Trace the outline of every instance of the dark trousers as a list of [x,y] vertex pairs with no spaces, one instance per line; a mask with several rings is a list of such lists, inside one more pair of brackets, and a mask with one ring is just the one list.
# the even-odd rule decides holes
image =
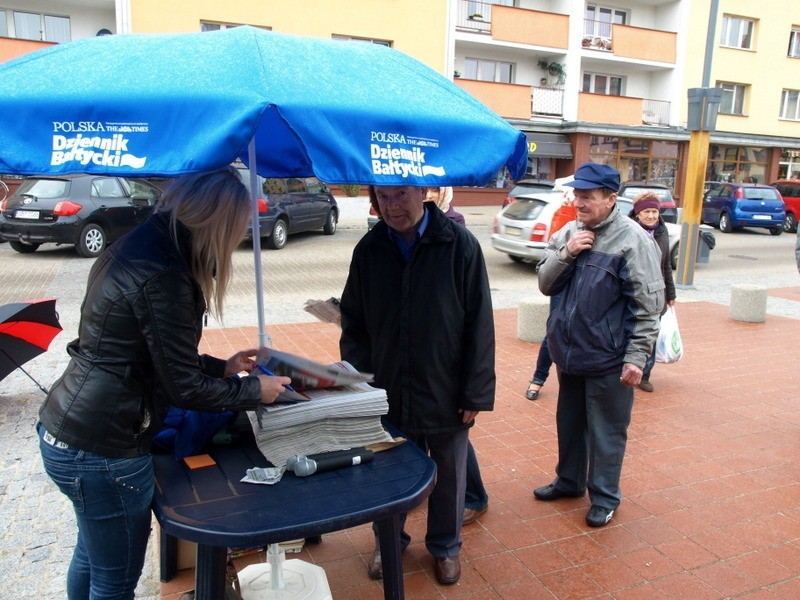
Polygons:
[[483,483],[478,462],[477,457],[472,444],[468,440],[467,450],[465,507],[474,510],[482,510],[487,507],[489,498]]
[[537,358],[536,367],[533,376],[533,383],[541,386],[545,383],[548,377],[552,362],[549,352],[547,337],[545,336],[541,344]]
[[[457,556],[461,548],[461,531],[463,518],[466,481],[466,465],[468,441],[468,428],[449,433],[406,436],[408,440],[417,444],[420,448],[429,453],[436,464],[437,470],[436,482],[428,501],[426,548],[435,558]],[[401,548],[405,550],[411,539],[404,529],[407,514],[401,514]],[[379,547],[377,527],[373,525],[375,536],[375,548]]]
[[621,495],[619,484],[633,402],[633,388],[620,383],[621,367],[620,372],[600,377],[589,377],[569,375],[558,370],[559,384],[559,393],[556,416],[558,437],[559,459],[556,468],[557,477],[554,483],[557,489],[570,494],[581,494],[588,487],[591,504],[614,509],[620,504]]

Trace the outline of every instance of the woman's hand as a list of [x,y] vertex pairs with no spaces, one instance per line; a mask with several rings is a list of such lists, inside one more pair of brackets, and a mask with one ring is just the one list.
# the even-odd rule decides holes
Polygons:
[[242,372],[250,372],[255,368],[256,364],[254,358],[257,354],[259,349],[249,349],[238,352],[226,361],[225,377],[232,376]]
[[292,380],[288,377],[282,376],[270,376],[262,374],[257,374],[261,387],[261,404],[272,404],[281,392],[285,391],[285,386],[290,385]]

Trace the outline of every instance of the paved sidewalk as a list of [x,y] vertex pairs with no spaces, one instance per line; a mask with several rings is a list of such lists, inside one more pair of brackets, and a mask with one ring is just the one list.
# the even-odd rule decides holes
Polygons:
[[[472,437],[491,499],[489,512],[464,530],[462,581],[454,587],[437,586],[424,544],[425,508],[420,506],[408,519],[413,542],[404,556],[406,598],[471,598],[800,598],[800,409],[794,365],[800,320],[769,316],[763,325],[729,321],[727,307],[702,301],[677,305],[687,354],[677,365],[656,365],[652,380],[657,390],[651,394],[637,393],[622,484],[624,499],[610,526],[597,530],[585,526],[587,498],[545,503],[533,500],[531,490],[552,480],[556,459],[555,404],[557,385],[552,377],[537,402],[526,401],[523,394],[539,347],[516,339],[516,309],[496,310],[498,384],[497,405],[494,413],[481,415]],[[372,534],[368,525],[324,536],[321,544],[309,546],[298,557],[323,566],[335,598],[382,599],[382,586],[368,578],[365,567],[372,550]],[[329,324],[312,323],[274,326],[270,329],[277,346],[323,361],[336,360],[338,330]],[[225,355],[253,338],[254,328],[208,331],[206,347]],[[190,570],[162,588],[165,600],[177,600],[183,591],[194,587]],[[795,297],[800,289],[775,291]]]

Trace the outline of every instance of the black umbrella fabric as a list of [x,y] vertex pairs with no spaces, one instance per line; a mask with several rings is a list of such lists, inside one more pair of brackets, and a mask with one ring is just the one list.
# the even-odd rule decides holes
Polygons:
[[23,364],[46,351],[54,338],[62,329],[55,308],[56,299],[46,299],[19,303],[14,303],[0,306],[0,381]]

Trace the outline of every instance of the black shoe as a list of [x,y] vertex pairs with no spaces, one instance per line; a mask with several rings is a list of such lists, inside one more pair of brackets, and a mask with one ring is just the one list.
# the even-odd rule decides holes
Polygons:
[[579,497],[583,496],[583,493],[577,494],[564,492],[556,488],[554,484],[549,484],[549,485],[537,488],[533,491],[533,495],[539,500],[548,501],[556,500],[565,497]]
[[615,510],[596,505],[592,505],[587,515],[586,520],[587,524],[592,527],[602,527],[610,522]]

